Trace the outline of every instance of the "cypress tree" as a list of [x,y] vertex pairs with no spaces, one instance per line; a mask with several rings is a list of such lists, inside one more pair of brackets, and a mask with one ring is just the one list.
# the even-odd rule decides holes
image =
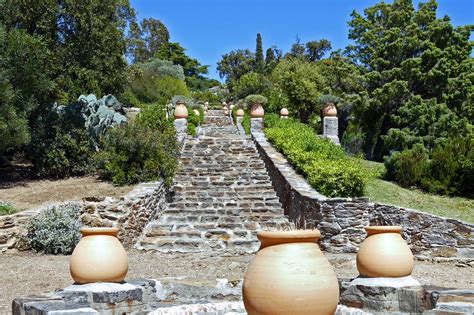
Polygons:
[[264,62],[263,51],[261,34],[259,33],[257,34],[256,45],[256,49],[255,60],[256,70],[258,73],[262,73],[264,69]]

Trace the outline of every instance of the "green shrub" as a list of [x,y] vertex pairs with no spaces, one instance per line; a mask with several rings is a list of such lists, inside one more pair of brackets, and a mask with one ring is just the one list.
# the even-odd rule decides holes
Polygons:
[[450,139],[436,146],[432,152],[429,167],[421,181],[421,187],[429,192],[452,195],[461,195],[470,196],[474,195],[474,139],[466,137],[464,138]]
[[189,135],[196,136],[197,134],[197,128],[201,123],[203,119],[203,111],[200,111],[200,115],[199,116],[194,113],[192,107],[188,107],[188,111],[187,128],[187,132]]
[[127,125],[112,129],[103,140],[101,146],[103,149],[97,156],[97,165],[100,172],[103,176],[112,180],[115,185],[135,184],[141,182],[157,180],[162,178],[167,186],[171,185],[173,177],[176,171],[177,167],[178,145],[176,139],[176,133],[174,128],[167,128],[160,130],[136,123],[132,123]]
[[265,96],[252,94],[253,95],[249,95],[245,98],[245,102],[250,105],[257,104],[264,106],[267,104],[268,100]]
[[16,212],[16,209],[8,202],[6,202],[0,201],[0,215],[7,215],[12,214]]
[[82,120],[68,115],[61,116],[52,108],[47,114],[40,116],[36,123],[32,133],[32,140],[28,150],[29,156],[34,165],[35,173],[41,177],[58,178],[63,178],[75,175],[83,175],[94,171],[92,160],[93,150],[93,145],[90,137],[85,128]]
[[395,179],[402,187],[409,187],[418,185],[421,181],[428,168],[429,156],[427,151],[422,144],[416,144],[412,149],[399,152],[393,152],[390,157],[386,158],[384,163],[387,170],[387,177],[390,179]]
[[158,130],[163,131],[168,128],[173,128],[173,120],[166,117],[166,106],[159,104],[152,104],[150,105],[144,105],[135,120],[135,123],[146,128],[150,128]]
[[69,204],[67,205],[50,207],[31,220],[27,228],[27,232],[26,241],[34,250],[48,254],[70,254],[73,250],[80,239],[80,230],[81,224],[78,219],[79,206],[76,204]]
[[365,175],[357,161],[346,156],[343,150],[326,139],[319,138],[310,126],[296,121],[292,118],[286,119],[280,119],[277,114],[265,115],[265,133],[268,139],[274,146],[279,151],[283,153],[294,167],[307,178],[309,183],[317,190],[324,195],[331,197],[363,196],[366,179]]

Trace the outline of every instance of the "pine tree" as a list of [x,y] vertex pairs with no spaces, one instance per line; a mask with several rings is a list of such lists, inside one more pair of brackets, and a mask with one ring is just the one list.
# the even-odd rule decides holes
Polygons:
[[256,51],[255,58],[256,70],[258,73],[262,73],[264,70],[264,63],[263,50],[261,34],[259,33],[257,34],[256,45]]

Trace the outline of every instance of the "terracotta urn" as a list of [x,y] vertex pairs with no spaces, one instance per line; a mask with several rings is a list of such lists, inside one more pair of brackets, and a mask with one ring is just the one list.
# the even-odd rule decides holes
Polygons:
[[260,231],[257,235],[261,243],[260,249],[249,265],[244,277],[243,288],[243,301],[248,314],[333,314],[336,310],[339,298],[339,287],[337,278],[333,268],[325,257],[316,243],[321,233],[317,230],[298,230],[296,231]]
[[251,108],[250,113],[251,118],[260,118],[264,117],[264,110],[261,104],[253,104]]
[[235,106],[236,105],[232,104],[229,106],[230,110],[234,110],[233,109]]
[[370,226],[365,228],[368,237],[362,242],[357,255],[357,269],[361,275],[369,277],[401,277],[408,276],[412,273],[414,265],[414,257],[410,249],[401,236],[402,226]]
[[240,108],[236,111],[236,116],[241,117],[245,116],[244,115],[244,110]]
[[75,248],[70,259],[70,273],[73,279],[77,283],[108,282],[119,282],[123,281],[128,271],[128,257],[124,248],[117,237],[119,228],[87,228],[83,227],[81,230],[82,238]]
[[334,103],[326,103],[323,108],[323,117],[329,116],[327,117],[333,117],[337,116],[337,111],[336,107]]
[[280,117],[284,119],[288,118],[289,112],[287,108],[282,108],[280,111]]
[[193,113],[197,116],[200,116],[200,113],[198,109],[193,109]]
[[183,103],[177,103],[174,111],[174,115],[175,119],[188,118],[188,111],[186,107]]
[[229,113],[227,109],[224,110],[224,115],[226,115],[226,117]]

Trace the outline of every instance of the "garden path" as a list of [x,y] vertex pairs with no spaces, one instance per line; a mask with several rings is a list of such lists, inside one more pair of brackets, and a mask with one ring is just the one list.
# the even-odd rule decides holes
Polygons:
[[260,247],[255,233],[262,229],[290,229],[290,223],[283,213],[283,209],[273,188],[270,178],[250,136],[240,134],[230,118],[225,116],[221,110],[210,110],[197,137],[187,139],[180,158],[180,171],[176,174],[173,190],[175,195],[159,218],[148,225],[136,247],[149,251],[170,252],[188,252],[221,251],[238,254],[255,252]]

